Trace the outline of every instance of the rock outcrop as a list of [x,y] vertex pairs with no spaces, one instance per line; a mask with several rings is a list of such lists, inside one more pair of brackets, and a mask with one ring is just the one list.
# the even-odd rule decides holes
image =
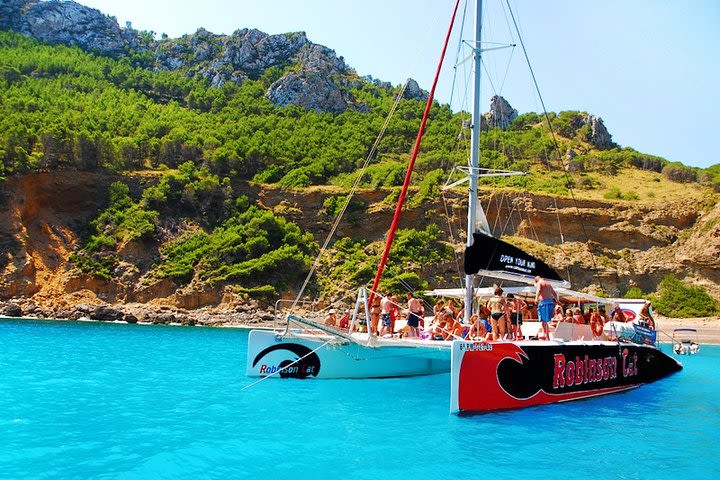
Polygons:
[[410,99],[427,100],[429,93],[425,91],[423,91],[415,80],[411,78],[407,79],[407,84],[403,93],[403,98]]
[[298,71],[291,71],[286,73],[270,86],[266,95],[274,104],[282,106],[295,105],[311,110],[326,112],[339,113],[345,110],[352,104],[353,100],[346,88],[348,69],[344,62],[336,56],[334,51],[319,45],[307,44],[295,56]]
[[[151,53],[154,57],[153,67],[157,70],[179,71],[191,77],[198,76],[207,79],[209,85],[219,87],[228,82],[240,84],[246,79],[258,79],[271,68],[277,68],[282,75],[271,84],[266,94],[273,103],[280,106],[295,105],[321,112],[339,113],[349,108],[363,109],[364,105],[357,105],[348,88],[353,81],[361,81],[333,50],[310,42],[304,32],[269,35],[256,29],[240,29],[229,35],[217,35],[201,28],[194,34],[175,39],[155,40],[129,27],[121,28],[115,19],[92,8],[68,1],[5,0],[0,5],[0,28],[13,30],[48,42],[76,46],[86,50],[113,56],[121,56],[130,52]],[[416,83],[408,94],[412,99],[423,95]]]
[[612,148],[614,144],[611,136],[600,117],[588,113],[585,117],[585,124],[589,125],[591,131],[590,136],[588,139],[589,143],[597,148],[602,150]]
[[28,0],[0,0],[0,29],[7,30],[17,30],[18,25],[21,20],[22,10],[26,5],[30,3]]
[[73,1],[61,2],[44,2],[32,1],[24,2],[11,0],[2,6],[0,11],[8,16],[3,15],[2,28],[15,30],[20,33],[53,43],[58,43],[80,47],[86,50],[97,52],[104,54],[116,55],[125,51],[127,44],[126,40],[116,20],[102,13],[98,10],[81,5]]
[[487,128],[498,128],[505,131],[511,123],[518,115],[518,111],[511,106],[508,101],[501,96],[496,95],[491,98],[491,106],[489,111],[483,115],[483,124],[487,126]]

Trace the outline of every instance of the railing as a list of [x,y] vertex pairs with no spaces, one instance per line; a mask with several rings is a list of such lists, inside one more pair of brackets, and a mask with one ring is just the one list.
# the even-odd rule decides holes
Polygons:
[[[315,302],[311,300],[298,301],[287,299],[280,299],[275,302],[274,311],[273,326],[274,330],[280,328],[278,324],[280,318],[286,323],[284,316],[280,316],[281,309],[281,305],[288,304],[311,305],[310,312],[315,312]],[[285,324],[283,327],[287,326]]]

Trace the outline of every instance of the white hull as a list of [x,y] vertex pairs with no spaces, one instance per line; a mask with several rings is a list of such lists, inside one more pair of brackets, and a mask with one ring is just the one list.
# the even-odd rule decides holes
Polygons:
[[370,338],[367,333],[352,333],[353,342],[342,340],[324,333],[312,334],[291,333],[282,337],[278,332],[263,330],[252,330],[249,335],[248,342],[247,375],[251,377],[263,377],[274,374],[280,378],[379,378],[426,375],[450,371],[450,352],[451,342]]

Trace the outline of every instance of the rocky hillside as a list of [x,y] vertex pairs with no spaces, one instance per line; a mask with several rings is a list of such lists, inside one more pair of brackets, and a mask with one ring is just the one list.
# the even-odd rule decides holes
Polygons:
[[[123,317],[122,311],[146,314],[148,320],[160,322],[178,321],[211,323],[219,308],[220,320],[250,321],[246,313],[259,307],[255,301],[237,293],[230,284],[180,284],[147,274],[160,257],[159,246],[150,242],[130,242],[121,248],[117,275],[109,279],[94,278],[77,270],[69,257],[82,241],[84,227],[108,201],[107,188],[117,178],[100,174],[55,173],[26,175],[3,183],[0,209],[9,213],[0,219],[0,234],[4,255],[0,259],[2,300],[10,301],[8,313],[20,311],[43,316],[79,317],[92,315],[97,306],[115,305],[118,310],[102,310],[98,315]],[[489,210],[490,225],[496,225],[500,216],[504,219],[506,238],[550,262],[578,288],[594,285],[613,295],[620,295],[634,285],[651,292],[666,275],[673,274],[707,287],[716,297],[720,296],[720,203],[709,204],[700,200],[638,205],[625,202],[583,200],[577,206],[567,197],[484,191],[483,204],[500,206]],[[311,231],[320,243],[330,229],[331,217],[326,213],[327,199],[337,195],[337,189],[319,188],[302,191],[286,191],[270,186],[246,186],[242,188],[251,200]],[[362,191],[358,199],[367,206],[361,221],[351,217],[340,225],[338,236],[381,241],[393,210],[384,200],[387,191]],[[402,223],[418,228],[434,223],[450,238],[444,219],[444,207],[440,201],[429,201],[406,212]],[[449,287],[457,283],[454,261],[445,261],[431,266],[426,271]],[[461,228],[465,202],[461,195],[447,197],[452,223]],[[133,176],[124,181],[138,185],[143,180]],[[591,234],[591,241],[586,243],[585,232]]]
[[[4,0],[0,4],[0,29],[18,32],[47,42],[81,47],[85,50],[118,58],[127,58],[144,67],[157,71],[178,71],[189,77],[205,79],[210,86],[219,87],[227,83],[241,84],[245,79],[257,79],[265,75],[280,75],[267,87],[266,96],[277,106],[294,105],[322,112],[339,113],[349,108],[364,110],[367,106],[356,100],[349,89],[364,82],[334,51],[324,46],[312,43],[303,32],[269,35],[256,29],[242,28],[229,35],[218,35],[201,28],[196,33],[176,39],[163,38],[157,41],[150,33],[137,31],[130,26],[120,27],[115,19],[96,10],[70,1]],[[406,94],[410,98],[422,98],[427,95],[413,81]],[[282,71],[289,66],[293,66],[292,71]],[[389,89],[390,84],[377,83]]]

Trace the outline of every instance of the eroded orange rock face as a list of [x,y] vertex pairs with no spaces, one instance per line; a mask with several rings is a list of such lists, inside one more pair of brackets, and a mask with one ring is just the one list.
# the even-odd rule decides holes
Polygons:
[[[579,200],[577,205],[568,198],[515,192],[480,195],[492,228],[517,242],[526,242],[535,253],[555,267],[578,288],[600,281],[604,290],[612,294],[624,293],[632,281],[646,291],[653,291],[664,276],[671,273],[706,286],[714,296],[720,297],[720,204],[695,201],[655,204],[586,200]],[[51,172],[10,178],[3,182],[0,196],[0,300],[19,298],[63,312],[80,303],[96,305],[133,303],[163,305],[179,309],[226,308],[235,309],[249,301],[231,292],[227,285],[204,285],[192,283],[181,288],[170,280],[158,280],[146,275],[159,255],[157,242],[131,242],[120,247],[118,254],[120,262],[112,281],[92,278],[71,269],[70,255],[79,243],[82,228],[107,205],[108,186],[120,177],[86,172]],[[266,208],[295,222],[322,242],[330,229],[333,218],[324,212],[323,203],[328,196],[346,193],[329,187],[320,187],[302,191],[290,191],[267,187],[247,187],[243,193]],[[356,198],[365,205],[364,210],[345,217],[336,234],[375,241],[384,239],[394,208],[383,202],[388,191],[361,191]],[[461,244],[466,212],[464,196],[449,193],[445,199],[406,208],[400,228],[422,228],[433,222],[443,231],[449,230],[445,211],[450,213],[456,241]],[[452,286],[457,271],[453,261],[426,267],[430,275],[444,277]]]

